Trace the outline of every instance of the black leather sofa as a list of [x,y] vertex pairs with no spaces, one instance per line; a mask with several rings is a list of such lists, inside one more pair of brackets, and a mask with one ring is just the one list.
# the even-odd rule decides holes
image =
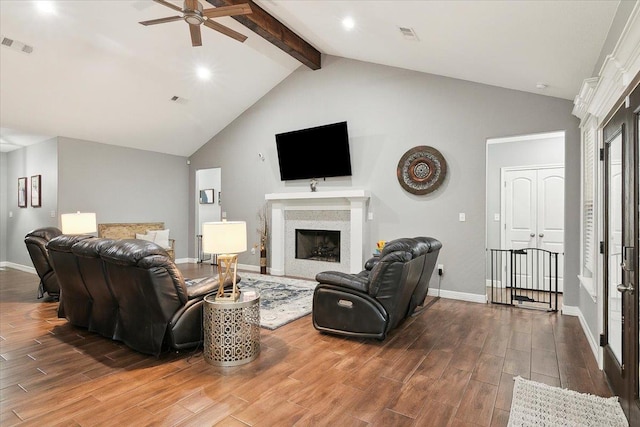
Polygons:
[[385,339],[389,331],[395,328],[415,312],[424,302],[428,291],[429,281],[433,272],[442,243],[436,239],[427,237],[397,239],[387,243],[380,255],[367,261],[364,270],[356,274],[331,271],[318,273],[315,280],[319,282],[314,291],[312,317],[314,327],[322,332],[354,337]]
[[84,236],[61,235],[49,241],[47,246],[52,256],[53,266],[60,283],[60,304],[59,317],[64,317],[72,324],[124,343],[136,351],[157,356],[165,349],[184,349],[200,345],[203,340],[203,327],[202,308],[204,296],[218,290],[218,276],[195,280],[186,280],[166,251],[155,243],[136,239],[115,240]]
[[33,230],[26,234],[24,241],[29,254],[35,269],[40,279],[37,295],[38,298],[42,298],[45,292],[52,298],[58,299],[60,291],[57,277],[51,264],[49,254],[46,245],[50,240],[62,234],[60,229],[53,227],[44,227]]

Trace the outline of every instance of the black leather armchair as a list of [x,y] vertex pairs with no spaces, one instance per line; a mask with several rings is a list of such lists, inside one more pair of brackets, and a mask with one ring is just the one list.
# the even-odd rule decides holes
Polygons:
[[40,283],[38,288],[37,297],[42,298],[45,292],[51,297],[58,299],[60,291],[57,277],[52,266],[46,244],[52,239],[62,234],[58,228],[54,227],[45,227],[30,231],[25,237],[25,243],[35,269],[40,279]]
[[416,308],[423,303],[428,291],[428,283],[434,268],[441,245],[436,239],[425,237],[395,239],[387,243],[380,255],[367,261],[364,270],[356,274],[331,271],[318,273],[315,278],[319,282],[314,292],[312,316],[314,326],[318,331],[355,337],[384,339],[389,331],[397,327],[404,319],[413,314]]

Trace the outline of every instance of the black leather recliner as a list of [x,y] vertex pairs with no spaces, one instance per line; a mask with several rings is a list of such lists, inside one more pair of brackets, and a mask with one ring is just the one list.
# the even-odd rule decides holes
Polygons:
[[105,248],[114,244],[115,240],[98,238],[83,240],[73,245],[71,250],[77,259],[79,270],[92,303],[88,329],[92,331],[113,339],[118,333],[118,305],[110,285],[107,281],[104,270],[104,262],[100,255]]
[[118,328],[113,338],[140,352],[159,356],[164,343],[173,349],[182,349],[196,346],[203,342],[203,302],[206,295],[217,290],[218,282],[217,277],[210,277],[198,282],[192,281],[186,282],[182,274],[164,249],[154,243],[142,240],[126,239],[115,241],[101,249],[100,255],[104,263],[105,274],[118,306],[117,317]]
[[384,339],[389,331],[395,328],[415,312],[416,308],[424,303],[428,290],[428,284],[434,269],[441,243],[436,239],[425,237],[395,239],[387,243],[380,255],[367,261],[364,270],[356,274],[331,271],[318,273],[315,280],[319,282],[314,291],[312,316],[314,326],[318,331],[354,337]]
[[53,267],[56,273],[60,287],[60,301],[58,311],[58,316],[67,318],[72,324],[86,328],[89,328],[92,306],[92,299],[86,288],[83,278],[80,273],[77,257],[72,252],[72,247],[77,243],[89,239],[96,239],[96,237],[89,235],[64,235],[64,234],[50,240],[47,245]]
[[30,231],[25,237],[25,243],[35,269],[40,279],[40,283],[38,288],[37,297],[42,298],[45,292],[51,297],[58,299],[60,291],[58,280],[50,260],[49,254],[46,245],[50,240],[62,234],[60,229],[53,227],[45,227]]

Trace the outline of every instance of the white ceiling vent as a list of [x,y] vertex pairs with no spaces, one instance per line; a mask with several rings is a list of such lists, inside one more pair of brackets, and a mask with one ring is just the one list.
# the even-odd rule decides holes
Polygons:
[[18,51],[29,54],[33,52],[33,47],[19,41],[15,40],[9,38],[4,36],[0,36],[1,41],[0,43],[1,45],[12,49]]
[[398,27],[399,30],[402,35],[404,39],[415,41],[419,41],[419,39],[415,32],[412,28],[406,27]]
[[174,95],[170,99],[170,101],[180,104],[184,104],[183,105],[188,103],[188,100],[185,98]]

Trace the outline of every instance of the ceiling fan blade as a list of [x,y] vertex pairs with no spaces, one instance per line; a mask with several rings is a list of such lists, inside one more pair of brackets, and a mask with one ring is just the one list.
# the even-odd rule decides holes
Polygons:
[[202,46],[201,32],[200,27],[199,25],[193,25],[189,24],[189,26],[191,37],[192,45],[193,47]]
[[152,0],[157,3],[165,6],[177,11],[182,12],[182,8],[179,7],[175,5],[164,0]]
[[159,24],[163,23],[176,21],[184,19],[181,17],[183,16],[174,16],[170,17],[162,18],[157,19],[144,21],[140,22],[139,23],[146,26],[151,25]]
[[252,12],[250,5],[247,3],[243,4],[217,7],[215,8],[206,9],[202,11],[203,16],[207,16],[209,18],[213,18],[225,16],[242,15],[251,14]]
[[204,25],[210,28],[228,36],[238,41],[243,42],[248,38],[244,35],[229,28],[210,19],[204,21]]

